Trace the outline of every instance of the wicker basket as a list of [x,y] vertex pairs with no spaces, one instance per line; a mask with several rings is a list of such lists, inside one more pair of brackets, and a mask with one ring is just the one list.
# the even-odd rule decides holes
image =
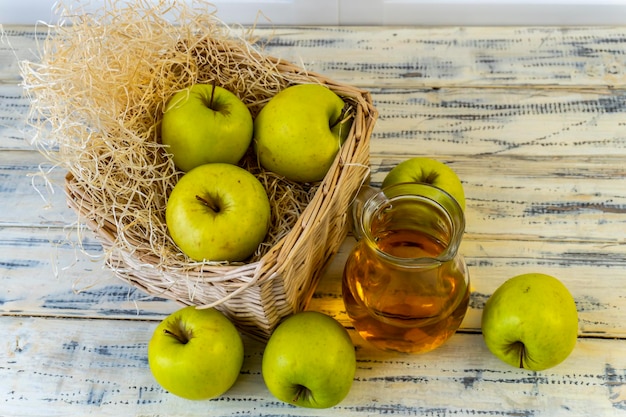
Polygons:
[[[88,200],[70,172],[66,175],[66,190],[69,204],[97,235],[108,253],[106,262],[119,277],[151,295],[172,299],[187,305],[214,306],[226,314],[245,333],[262,340],[266,340],[282,318],[305,309],[328,262],[338,250],[349,230],[348,206],[368,175],[369,155],[369,140],[377,115],[369,93],[349,86],[334,82],[319,75],[309,73],[310,81],[324,84],[348,101],[353,101],[356,108],[353,128],[331,168],[294,228],[258,261],[236,266],[201,265],[182,271],[154,267],[160,261],[138,251],[119,250],[114,244],[118,232],[114,220],[104,221],[87,217],[100,202]],[[302,69],[282,61],[277,67],[280,71],[301,73]]]
[[[43,145],[51,159],[68,170],[65,184],[68,204],[103,243],[106,264],[119,277],[151,295],[172,299],[186,305],[217,308],[230,317],[240,330],[262,340],[267,339],[281,319],[306,307],[328,262],[338,250],[349,229],[348,207],[369,173],[369,140],[378,114],[367,91],[337,82],[256,50],[246,38],[212,38],[214,21],[203,13],[182,11],[176,28],[163,21],[161,15],[173,11],[168,3],[162,3],[162,11],[151,6],[142,11],[133,6],[123,10],[111,10],[103,17],[87,14],[72,26],[60,30],[59,43],[47,47],[41,63],[25,68],[23,74],[32,96],[37,120],[49,119],[42,131],[52,126],[57,143]],[[266,245],[264,251],[248,263],[228,264],[191,262],[178,252],[174,254],[161,249],[150,230],[156,221],[162,226],[168,186],[159,178],[149,178],[137,191],[121,185],[127,195],[122,196],[109,186],[113,179],[122,185],[129,168],[116,159],[115,145],[127,152],[135,146],[147,146],[157,162],[149,164],[151,175],[162,165],[175,171],[161,155],[155,127],[160,121],[149,119],[163,110],[163,98],[174,92],[162,90],[154,105],[147,110],[133,105],[150,88],[163,90],[164,83],[155,77],[175,70],[181,77],[188,76],[187,85],[194,81],[201,68],[217,60],[210,72],[220,72],[223,82],[234,80],[230,90],[237,93],[237,79],[243,70],[249,85],[266,78],[279,79],[277,91],[293,84],[317,83],[327,86],[351,105],[354,120],[348,137],[323,181],[312,188],[298,217],[290,221],[290,230]],[[146,192],[154,190],[156,207],[150,206],[150,217],[139,220],[120,210],[132,203],[138,209]],[[189,60],[189,67],[179,64],[154,68],[153,62],[184,49],[193,55],[198,45],[203,46]],[[240,94],[254,116],[272,96],[256,97],[254,103],[246,102],[245,92]],[[142,36],[159,36],[156,49],[145,45]],[[81,156],[92,143],[107,146],[97,151]],[[133,129],[134,119],[142,121],[141,128]],[[164,175],[170,181],[176,175],[169,171]],[[125,71],[121,80],[110,80]],[[93,93],[97,82],[101,84],[98,93]],[[88,74],[74,74],[86,70],[93,71]],[[99,60],[98,53],[107,55]]]

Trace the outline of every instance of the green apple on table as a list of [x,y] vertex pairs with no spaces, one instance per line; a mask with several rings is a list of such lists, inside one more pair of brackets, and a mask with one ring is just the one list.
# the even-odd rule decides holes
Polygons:
[[303,311],[287,317],[272,333],[265,348],[262,361],[262,375],[268,389],[277,399],[290,404],[311,408],[327,408],[337,405],[347,396],[352,385],[356,369],[355,349],[347,330],[333,318],[320,312],[312,311]]
[[302,84],[288,87],[274,95],[254,119],[254,145],[261,165],[266,169],[293,181],[305,183],[319,181],[323,179],[334,161],[337,153],[349,133],[352,122],[351,117],[347,117],[346,103],[330,89],[320,84]]
[[207,84],[195,84],[174,94],[167,104],[161,124],[161,139],[163,144],[168,146],[175,165],[181,170],[186,172],[200,165],[217,162],[236,164],[244,155],[251,144],[253,132],[253,121],[251,113],[244,103],[233,93],[221,87]]
[[265,189],[261,183],[253,174],[238,166],[224,163],[212,163],[199,166],[184,174],[175,185],[168,199],[166,207],[166,224],[170,235],[182,252],[196,261],[242,261],[252,255],[265,237],[269,228],[271,212],[270,203]]
[[230,389],[237,380],[243,363],[244,349],[242,338],[232,322],[223,313],[213,308],[201,310],[191,305],[178,310],[167,317],[157,326],[148,345],[148,357],[149,367],[156,381],[169,392],[180,397],[193,400],[202,400],[218,397]]
[[452,196],[463,210],[465,210],[465,195],[462,183],[454,170],[442,162],[428,157],[415,157],[403,161],[395,166],[385,177],[383,181],[382,188],[384,188],[399,183],[413,182],[429,184],[439,188],[443,190]]
[[511,278],[497,288],[485,304],[482,316],[482,329],[484,340],[488,348],[496,357],[515,367],[538,371],[556,366],[568,357],[576,345],[578,333],[578,316],[575,301],[566,286],[554,276],[538,273],[528,273]]

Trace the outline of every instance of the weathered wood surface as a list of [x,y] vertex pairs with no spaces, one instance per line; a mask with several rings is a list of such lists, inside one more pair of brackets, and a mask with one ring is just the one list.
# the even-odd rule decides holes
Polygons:
[[[400,86],[409,87],[479,86],[486,87],[512,86],[613,87],[624,85],[626,78],[624,63],[626,51],[626,34],[621,28],[601,27],[579,28],[538,27],[534,28],[501,27],[485,30],[479,27],[437,27],[427,28],[418,33],[412,27],[317,27],[279,27],[274,29],[258,28],[255,32],[259,42],[271,55],[300,64],[308,70],[322,73],[334,79],[350,81],[354,84],[371,88]],[[32,60],[36,55],[36,43],[45,40],[46,28],[42,25],[35,31],[34,27],[9,27],[4,30],[15,52],[11,52],[3,45],[4,54],[0,61],[0,79],[18,81],[17,65],[11,55]]]
[[[153,381],[146,363],[146,344],[158,320],[179,306],[161,297],[148,296],[116,278],[102,266],[100,247],[88,232],[75,225],[76,216],[66,207],[61,187],[64,171],[52,170],[44,157],[28,144],[32,133],[24,123],[29,104],[20,86],[18,59],[36,59],[37,43],[44,38],[31,27],[4,27],[0,49],[0,318],[0,327],[5,335],[0,354],[0,416],[41,415],[361,415],[384,414],[439,416],[457,415],[590,416],[626,415],[626,247],[626,28],[285,28],[256,30],[269,53],[299,63],[312,70],[371,90],[380,115],[371,143],[372,182],[379,183],[391,166],[413,155],[429,155],[450,163],[463,180],[467,196],[467,232],[461,249],[469,265],[473,289],[469,311],[460,333],[442,348],[423,356],[401,356],[374,351],[353,334],[360,365],[351,394],[337,409],[316,411],[285,407],[267,392],[260,374],[261,344],[246,339],[247,358],[239,382],[223,398],[208,402],[187,402],[166,393]],[[552,370],[535,373],[508,368],[485,349],[480,332],[480,316],[485,300],[507,277],[536,270],[560,277],[575,296],[580,318],[580,341],[569,360]],[[332,315],[349,327],[340,296],[341,269],[353,242],[349,237],[327,271],[309,307]],[[82,248],[74,244],[77,233],[85,234]]]
[[581,339],[566,365],[539,373],[519,372],[500,362],[487,351],[480,335],[458,334],[439,350],[417,358],[377,352],[352,333],[358,356],[357,370],[352,390],[340,405],[330,410],[297,409],[272,399],[263,382],[260,370],[263,345],[250,339],[245,340],[246,354],[240,378],[230,391],[216,400],[192,402],[169,395],[153,379],[147,370],[146,347],[156,323],[140,321],[75,320],[52,318],[0,317],[1,327],[12,336],[4,348],[6,359],[0,368],[0,386],[11,389],[2,393],[2,410],[13,410],[15,415],[60,416],[87,414],[73,411],[89,410],[99,416],[148,415],[176,416],[217,415],[254,415],[351,416],[385,414],[427,416],[455,415],[522,416],[546,415],[551,416],[609,416],[626,408],[623,359],[626,355],[626,344],[600,339]]

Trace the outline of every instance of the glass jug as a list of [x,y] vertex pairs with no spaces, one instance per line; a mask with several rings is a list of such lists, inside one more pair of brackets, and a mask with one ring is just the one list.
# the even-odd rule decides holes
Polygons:
[[347,313],[359,334],[378,348],[409,353],[419,353],[429,351],[441,345],[457,331],[467,311],[469,299],[469,276],[464,259],[458,252],[465,225],[463,211],[454,198],[439,188],[422,183],[403,183],[379,190],[365,185],[352,205],[353,227],[357,242],[345,264],[342,282],[342,294]]

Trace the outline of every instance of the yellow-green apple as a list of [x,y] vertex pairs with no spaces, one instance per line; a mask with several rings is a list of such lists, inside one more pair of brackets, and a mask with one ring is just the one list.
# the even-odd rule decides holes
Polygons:
[[186,172],[200,165],[217,162],[236,164],[243,156],[251,144],[253,132],[253,122],[251,113],[244,103],[233,93],[219,86],[204,84],[195,84],[174,94],[168,102],[161,122],[161,139],[163,144],[169,147],[167,151],[171,154],[175,165],[181,170]]
[[175,185],[168,199],[166,207],[166,224],[170,235],[181,251],[191,258],[198,261],[241,261],[253,254],[266,235],[270,224],[270,203],[265,189],[261,183],[253,174],[238,166],[224,163],[213,163],[199,166],[184,174]]
[[192,305],[178,310],[167,317],[157,326],[148,345],[148,358],[150,370],[158,383],[169,392],[180,397],[193,400],[200,400],[218,397],[230,389],[237,380],[243,363],[244,347],[242,339],[234,325],[224,314],[215,309],[198,309]]
[[501,360],[515,367],[538,371],[558,365],[568,357],[576,345],[578,332],[578,316],[575,301],[566,286],[554,276],[538,273],[528,273],[511,278],[498,287],[486,302],[482,316],[482,330],[485,343],[491,352]]
[[385,176],[382,186],[384,188],[394,184],[411,182],[424,183],[429,184],[444,190],[456,200],[463,210],[465,210],[465,196],[463,186],[455,171],[447,165],[440,161],[426,157],[415,157],[405,160],[397,165]]
[[262,375],[268,389],[275,397],[284,402],[299,406],[311,408],[327,408],[337,405],[346,397],[352,385],[356,369],[356,359],[354,346],[345,328],[333,318],[320,312],[312,311],[303,311],[290,316],[278,325],[270,337],[264,351],[262,362]]
[[261,110],[254,121],[254,144],[261,165],[266,169],[281,175],[290,180],[304,183],[322,180],[332,164],[342,144],[348,135],[352,121],[347,111],[346,103],[336,94],[328,88],[319,84],[304,84],[291,86],[277,93]]

